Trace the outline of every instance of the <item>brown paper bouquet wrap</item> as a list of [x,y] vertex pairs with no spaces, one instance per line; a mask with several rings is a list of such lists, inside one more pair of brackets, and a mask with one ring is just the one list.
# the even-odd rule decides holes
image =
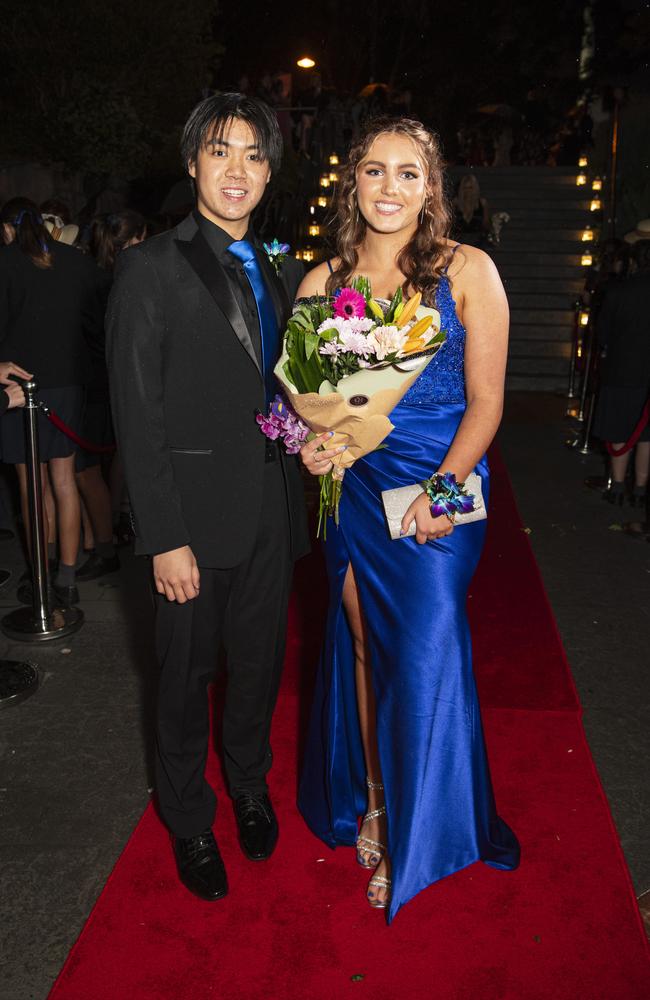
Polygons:
[[[336,328],[332,304],[318,299],[316,305],[298,306],[285,335],[283,353],[274,370],[289,404],[314,435],[330,430],[335,433],[326,448],[347,447],[334,459],[334,468],[321,479],[319,530],[326,530],[326,517],[332,515],[338,523],[338,509],[344,472],[357,460],[378,448],[393,430],[390,414],[432,359],[446,338],[440,327],[440,316],[436,310],[421,306],[419,296],[403,303],[400,289],[386,309],[372,299],[368,286],[360,279],[358,287],[344,292],[357,292],[356,314],[351,325],[342,318],[339,304],[339,324]],[[375,348],[364,356],[345,350],[346,333],[353,329],[349,341],[357,351],[364,351],[364,344],[353,336],[354,321]],[[300,391],[295,382],[312,387],[317,391]],[[402,344],[391,351],[385,345],[393,343]],[[334,373],[335,381],[326,377]]]

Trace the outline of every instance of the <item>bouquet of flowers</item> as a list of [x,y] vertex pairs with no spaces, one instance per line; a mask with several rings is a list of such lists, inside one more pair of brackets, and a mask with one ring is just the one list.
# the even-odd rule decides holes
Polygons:
[[315,435],[331,429],[335,434],[327,445],[328,450],[345,444],[346,450],[338,455],[330,472],[321,477],[319,531],[330,514],[337,520],[344,471],[358,459],[378,448],[393,428],[388,416],[445,341],[446,335],[440,328],[440,317],[437,310],[422,306],[420,293],[405,301],[400,287],[384,309],[374,298],[368,280],[360,277],[328,299],[319,297],[298,307],[289,321],[284,337],[284,350],[274,372],[282,385],[289,405],[277,396],[268,416],[259,415],[258,421],[266,436],[283,439],[295,452],[311,432]]

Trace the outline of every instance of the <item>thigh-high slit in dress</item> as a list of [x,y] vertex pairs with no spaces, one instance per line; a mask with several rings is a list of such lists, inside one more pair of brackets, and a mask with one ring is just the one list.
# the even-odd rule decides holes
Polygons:
[[[424,480],[440,467],[465,412],[464,354],[465,331],[457,316],[449,282],[444,276],[438,285],[435,304],[448,339],[390,416],[394,427],[383,448],[357,461],[345,474],[338,529],[330,522],[324,547],[329,583],[329,610],[299,790],[299,807],[311,830],[330,847],[355,845],[359,817],[367,810],[366,772],[358,719],[352,637],[341,600],[347,566],[352,565],[365,621],[377,708],[377,738],[385,795],[392,891],[386,918],[390,921],[407,901],[430,884],[479,860],[500,869],[515,869],[520,858],[517,839],[495,809],[472,665],[471,642],[466,612],[467,591],[483,546],[486,520],[457,527],[450,536],[421,546],[412,538],[390,540],[381,504],[381,491]],[[487,505],[490,475],[485,457],[477,465]]]

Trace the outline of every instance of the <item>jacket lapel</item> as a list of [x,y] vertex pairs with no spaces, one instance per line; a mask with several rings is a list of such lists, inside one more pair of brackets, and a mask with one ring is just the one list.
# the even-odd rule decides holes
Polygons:
[[[235,334],[260,373],[261,369],[243,315],[233,294],[226,274],[199,229],[194,225],[194,234],[190,240],[176,239],[176,245],[211,295],[218,309],[231,326]],[[179,235],[183,235],[183,224],[178,229]]]

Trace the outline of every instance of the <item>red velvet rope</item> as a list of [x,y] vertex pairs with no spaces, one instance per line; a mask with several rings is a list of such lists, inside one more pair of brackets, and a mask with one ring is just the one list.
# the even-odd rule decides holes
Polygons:
[[614,457],[618,457],[628,452],[635,446],[650,418],[650,398],[646,403],[638,423],[628,441],[619,449],[614,449],[611,442],[604,442],[606,449],[610,456]]
[[54,426],[80,447],[84,450],[94,453],[110,453],[115,451],[116,445],[101,446],[90,442],[76,434],[76,432],[66,425],[58,416],[42,403],[40,403],[40,407],[46,416]]

